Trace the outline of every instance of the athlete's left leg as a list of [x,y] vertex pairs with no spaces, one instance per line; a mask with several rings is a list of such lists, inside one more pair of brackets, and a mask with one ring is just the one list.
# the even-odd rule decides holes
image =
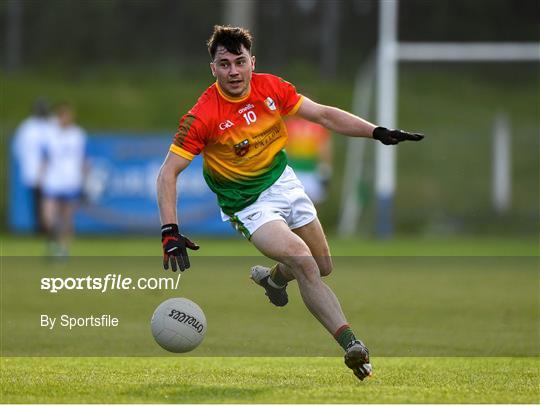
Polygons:
[[[345,358],[346,365],[353,370],[354,374],[361,380],[371,375],[371,365],[369,359],[369,352],[365,345],[359,339],[358,341],[347,323],[334,333],[334,337],[346,351]],[[295,233],[306,243],[317,263],[321,276],[327,276],[333,271],[333,264],[328,243],[321,224],[317,217],[313,221],[304,226],[291,230]],[[335,300],[339,303],[338,299]]]
[[67,255],[68,249],[73,236],[73,218],[75,206],[75,202],[70,199],[64,199],[60,202],[59,209],[59,240],[60,246],[64,255]]
[[[334,337],[345,351],[345,363],[354,373],[361,380],[371,375],[371,367],[368,350],[361,341],[357,340],[344,315],[338,299],[332,290],[321,280],[321,273],[315,260],[306,242],[302,240],[298,233],[292,233],[284,222],[278,221],[272,221],[261,226],[251,237],[251,242],[267,257],[279,261],[280,267],[284,267],[293,274],[298,283],[301,295],[307,307],[312,313]],[[309,226],[300,231],[305,233],[318,230],[322,233],[320,223],[312,221]],[[320,252],[329,256],[329,251],[323,248],[325,243],[311,239],[314,247],[322,248]],[[324,235],[321,234],[325,242]]]
[[[347,323],[334,333],[335,338],[346,351],[345,358],[346,365],[353,370],[354,374],[361,380],[371,375],[372,370],[369,358],[369,352],[363,342],[357,339]],[[333,264],[327,240],[319,220],[316,218],[312,222],[302,227],[293,230],[308,246],[312,254],[318,265],[321,276],[327,276],[333,271]]]
[[[333,271],[333,265],[329,247],[321,224],[318,218],[316,216],[313,221],[303,226],[291,230],[300,237],[305,242],[309,249],[318,266],[321,277],[327,276]],[[277,283],[283,285],[293,280],[294,278],[293,273],[283,264],[279,263],[272,269],[271,278]]]
[[48,196],[46,196],[42,202],[42,213],[48,237],[50,241],[55,241],[57,234],[57,228],[58,204],[56,199]]
[[291,230],[296,234],[306,243],[318,265],[321,276],[327,276],[333,271],[333,265],[329,247],[321,223],[317,217],[307,225]]

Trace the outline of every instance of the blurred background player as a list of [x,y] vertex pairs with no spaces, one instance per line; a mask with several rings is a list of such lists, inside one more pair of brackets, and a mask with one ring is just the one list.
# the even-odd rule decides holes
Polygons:
[[327,129],[320,125],[298,117],[291,117],[286,120],[288,139],[286,148],[289,164],[294,170],[297,176],[301,181],[308,196],[316,206],[321,203],[326,199],[328,188],[332,173],[332,159],[331,134]]
[[45,157],[42,174],[43,212],[44,221],[49,240],[49,254],[55,256],[67,256],[69,243],[73,234],[73,215],[76,204],[81,196],[85,170],[85,159],[86,133],[74,123],[75,117],[73,107],[65,102],[57,106],[55,110],[56,116],[43,147]]
[[14,154],[22,181],[23,186],[28,189],[24,195],[29,197],[29,204],[35,220],[33,229],[40,232],[44,230],[41,212],[42,202],[40,184],[40,173],[43,163],[43,142],[49,132],[51,127],[50,110],[50,105],[46,99],[37,99],[32,106],[32,115],[26,119],[20,124],[15,133],[14,144]]

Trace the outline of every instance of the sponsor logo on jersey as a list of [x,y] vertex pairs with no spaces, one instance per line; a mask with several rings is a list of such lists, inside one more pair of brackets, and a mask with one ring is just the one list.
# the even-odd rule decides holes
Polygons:
[[234,126],[234,123],[230,120],[228,120],[219,124],[219,129],[223,131]]
[[238,111],[239,114],[242,114],[249,110],[254,108],[254,105],[253,104],[249,104],[240,109]]
[[276,110],[276,106],[274,101],[271,97],[267,97],[265,101],[266,106],[272,111],[274,111]]
[[239,143],[234,145],[234,148],[236,155],[241,157],[245,155],[249,150],[250,147],[248,138]]

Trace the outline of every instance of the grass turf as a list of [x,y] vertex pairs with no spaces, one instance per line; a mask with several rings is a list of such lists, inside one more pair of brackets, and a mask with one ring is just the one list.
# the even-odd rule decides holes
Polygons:
[[539,403],[540,393],[538,388],[540,363],[538,358],[374,358],[375,374],[371,379],[360,382],[344,367],[341,358],[68,358],[3,358],[2,363],[2,403],[259,403]]
[[[188,356],[152,357],[17,357],[46,342],[46,333],[21,335],[21,327],[13,323],[8,331],[4,323],[24,319],[7,314],[14,298],[23,299],[24,306],[16,306],[17,311],[31,315],[44,307],[53,312],[83,310],[88,306],[113,311],[115,307],[126,310],[123,320],[128,330],[106,333],[85,330],[77,342],[75,333],[62,346],[42,351],[43,355],[67,354],[72,344],[95,345],[86,355],[95,355],[100,346],[111,345],[112,350],[103,355],[126,355],[130,352],[115,352],[111,337],[125,346],[137,345],[150,354],[162,354],[148,332],[148,319],[153,307],[173,292],[143,292],[120,297],[73,294],[53,295],[42,293],[34,298],[16,291],[19,284],[34,286],[32,276],[23,272],[26,262],[38,264],[41,259],[10,258],[9,255],[39,255],[44,247],[43,240],[8,236],[2,238],[3,272],[2,288],[3,329],[18,337],[10,342],[3,340],[1,364],[1,403],[425,403],[539,403],[540,362],[538,342],[538,276],[537,259],[518,256],[538,256],[537,240],[474,239],[446,240],[401,239],[391,242],[330,240],[335,255],[425,255],[429,258],[391,258],[383,261],[384,267],[371,267],[379,260],[337,258],[336,272],[328,281],[339,297],[346,312],[372,350],[375,373],[373,379],[360,383],[343,364],[337,347],[304,308],[295,285],[290,288],[291,302],[280,314],[266,302],[262,293],[247,280],[243,262],[254,261],[255,252],[247,242],[234,240],[200,240],[206,255],[237,255],[243,258],[193,258],[194,268],[182,276],[181,294],[192,298],[204,308],[211,327],[202,345]],[[115,238],[80,238],[72,249],[78,255],[125,255],[121,258],[103,259],[103,268],[159,275],[159,243],[153,238],[119,241]],[[222,278],[218,289],[214,267],[204,266],[217,262],[224,268],[228,278]],[[333,355],[329,357],[268,357],[279,355]],[[304,332],[310,338],[299,348],[298,331]],[[279,341],[287,347],[270,351],[268,344]],[[155,267],[153,258],[131,258],[133,253],[156,256]],[[48,275],[49,268],[43,266],[36,269],[38,275]],[[480,258],[513,254],[516,258]],[[453,259],[441,255],[478,256]],[[66,267],[74,275],[85,270]],[[369,289],[351,281],[358,277]],[[7,274],[11,268],[18,270],[12,275]],[[245,349],[262,348],[259,352]],[[413,358],[403,355],[422,355]]]
[[[503,238],[494,236],[484,237],[478,236],[454,238],[415,237],[397,238],[385,241],[369,239],[347,239],[329,238],[329,245],[333,256],[539,256],[540,248],[538,237],[525,237]],[[92,237],[86,236],[75,239],[70,253],[74,256],[161,256],[160,238],[157,233],[155,237],[130,237],[120,236]],[[256,256],[260,255],[252,245],[241,238],[219,239],[198,238],[194,238],[201,247],[200,251],[190,252],[190,256]],[[0,236],[0,256],[40,256],[46,253],[45,239],[25,236],[21,235],[17,236],[4,234]]]

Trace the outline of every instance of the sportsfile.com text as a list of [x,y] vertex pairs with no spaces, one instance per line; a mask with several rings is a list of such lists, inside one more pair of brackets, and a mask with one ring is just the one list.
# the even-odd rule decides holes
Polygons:
[[117,290],[178,290],[181,274],[177,274],[176,277],[164,277],[136,278],[135,281],[129,277],[125,277],[120,274],[108,274],[103,277],[93,277],[89,275],[82,277],[45,277],[41,278],[41,282],[40,289],[52,293],[56,293],[62,290],[95,290],[101,293]]

